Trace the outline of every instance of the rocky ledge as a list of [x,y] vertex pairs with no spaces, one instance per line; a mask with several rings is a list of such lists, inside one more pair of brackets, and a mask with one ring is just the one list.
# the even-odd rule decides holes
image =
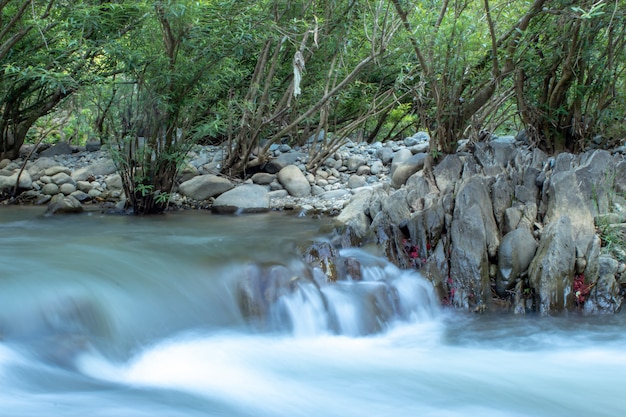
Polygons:
[[[579,155],[562,153],[553,158],[513,137],[493,137],[488,141],[472,144],[462,142],[457,152],[434,161],[428,153],[428,135],[421,132],[402,141],[370,144],[348,142],[312,173],[305,169],[310,150],[280,145],[272,147],[273,159],[244,183],[221,175],[222,148],[207,146],[194,149],[171,197],[171,209],[210,208],[218,212],[252,212],[293,209],[303,214],[319,213],[335,216],[336,246],[377,245],[401,268],[418,268],[432,283],[443,303],[473,311],[505,309],[521,314],[532,311],[547,314],[564,311],[591,313],[619,312],[626,288],[626,146],[613,150],[591,150]],[[0,161],[0,192],[7,195],[17,188],[19,195],[13,202],[48,205],[49,212],[78,212],[84,209],[121,210],[124,204],[122,181],[106,151],[73,148],[61,143],[28,161]]]

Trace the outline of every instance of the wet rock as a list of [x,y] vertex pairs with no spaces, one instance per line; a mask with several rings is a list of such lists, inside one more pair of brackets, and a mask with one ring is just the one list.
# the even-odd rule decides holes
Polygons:
[[498,253],[498,260],[496,280],[496,290],[500,296],[505,296],[508,290],[511,290],[515,286],[516,282],[528,268],[534,256],[538,246],[530,231],[525,228],[519,228],[503,236]]
[[[512,184],[505,174],[500,174],[496,176],[496,180],[492,186],[492,201],[494,214],[497,224],[502,225],[504,220],[504,216],[507,209],[511,207],[514,193],[514,189]],[[514,226],[511,230],[515,229]]]
[[576,254],[576,246],[574,236],[576,232],[570,217],[563,215],[554,221],[550,222],[544,230],[536,253],[529,267],[529,282],[536,292],[538,309],[541,314],[547,314],[575,308],[575,300],[571,290],[573,283]]
[[54,214],[64,214],[81,213],[84,209],[80,202],[75,198],[71,196],[65,196],[62,194],[56,194],[51,200],[45,213],[49,215]]
[[599,276],[597,281],[594,286],[590,291],[588,298],[584,304],[584,313],[615,313],[620,310],[623,299],[621,293],[620,286],[616,278],[618,271],[619,264],[616,260],[609,256],[599,256]]
[[321,241],[319,242],[315,242],[308,247],[303,252],[303,260],[312,267],[319,268],[326,277],[327,281],[334,282],[341,278],[338,271],[337,262],[339,255],[337,250],[328,242]]
[[371,221],[366,214],[372,194],[372,190],[364,189],[353,196],[347,205],[337,217],[336,216],[335,223],[336,227],[340,229],[349,229],[356,239],[362,239],[368,234]]
[[461,187],[456,200],[451,228],[451,236],[450,273],[455,289],[453,304],[466,309],[475,307],[483,304],[488,305],[491,299],[489,275],[489,258],[495,258],[499,244],[499,236],[498,231],[491,207],[491,203],[486,179],[479,176],[474,176]]

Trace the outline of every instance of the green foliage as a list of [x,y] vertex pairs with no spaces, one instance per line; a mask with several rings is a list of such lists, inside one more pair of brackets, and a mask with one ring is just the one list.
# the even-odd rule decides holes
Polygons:
[[310,162],[314,165],[336,150],[347,136],[378,140],[396,139],[420,129],[429,130],[433,157],[452,151],[460,138],[479,139],[482,130],[515,129],[523,122],[535,145],[550,151],[583,149],[589,139],[601,134],[609,145],[626,136],[626,20],[623,1],[518,0],[489,0],[478,2],[463,0],[341,0],[329,2],[314,0],[244,2],[232,0],[149,0],[134,1],[4,0],[0,7],[0,158],[15,158],[24,139],[49,141],[66,140],[79,145],[96,138],[108,145],[123,173],[126,195],[136,213],[160,212],[166,207],[177,174],[194,142],[223,144],[228,156],[224,163],[228,174],[244,176],[250,170],[266,162],[270,145],[283,140],[298,145],[314,134],[321,139]]
[[516,89],[520,113],[528,131],[536,145],[550,152],[563,150],[582,151],[591,139],[598,135],[605,136],[609,146],[626,134],[623,117],[626,111],[626,92],[624,88],[624,74],[626,70],[626,16],[623,2],[601,2],[583,1],[573,5],[569,2],[550,2],[556,7],[532,23],[523,39],[525,46],[525,56],[520,58],[516,80]]

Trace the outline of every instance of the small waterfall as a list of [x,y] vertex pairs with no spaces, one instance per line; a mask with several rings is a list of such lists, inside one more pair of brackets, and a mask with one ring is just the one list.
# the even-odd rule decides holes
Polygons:
[[[325,259],[320,264],[337,273],[334,280],[328,278],[328,273],[319,266],[302,266],[298,267],[278,265],[266,266],[249,266],[244,277],[238,284],[238,301],[243,314],[251,324],[260,330],[289,331],[296,336],[310,336],[324,334],[337,334],[349,336],[360,336],[382,332],[396,321],[428,321],[438,316],[439,306],[431,285],[416,271],[401,270],[385,260],[359,249],[344,250],[333,259]],[[350,273],[342,273],[341,264],[351,264]],[[359,265],[359,272],[355,273],[354,265]]]

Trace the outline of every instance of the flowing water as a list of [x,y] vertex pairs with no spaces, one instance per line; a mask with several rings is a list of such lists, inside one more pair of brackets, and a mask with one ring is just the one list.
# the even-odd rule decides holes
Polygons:
[[[439,308],[427,283],[417,273],[399,270],[364,250],[352,249],[341,254],[359,260],[363,278],[328,284],[302,263],[298,246],[313,239],[321,240],[320,221],[275,214],[233,217],[191,212],[144,218],[105,216],[94,213],[68,217],[44,217],[40,209],[0,209],[0,417],[43,416],[255,416],[359,416],[626,416],[626,319],[623,315],[596,317],[554,317],[474,316]],[[253,279],[265,282],[273,276],[282,277],[276,286],[267,285],[257,294],[249,290]],[[256,304],[249,296],[255,294],[263,301]]]

